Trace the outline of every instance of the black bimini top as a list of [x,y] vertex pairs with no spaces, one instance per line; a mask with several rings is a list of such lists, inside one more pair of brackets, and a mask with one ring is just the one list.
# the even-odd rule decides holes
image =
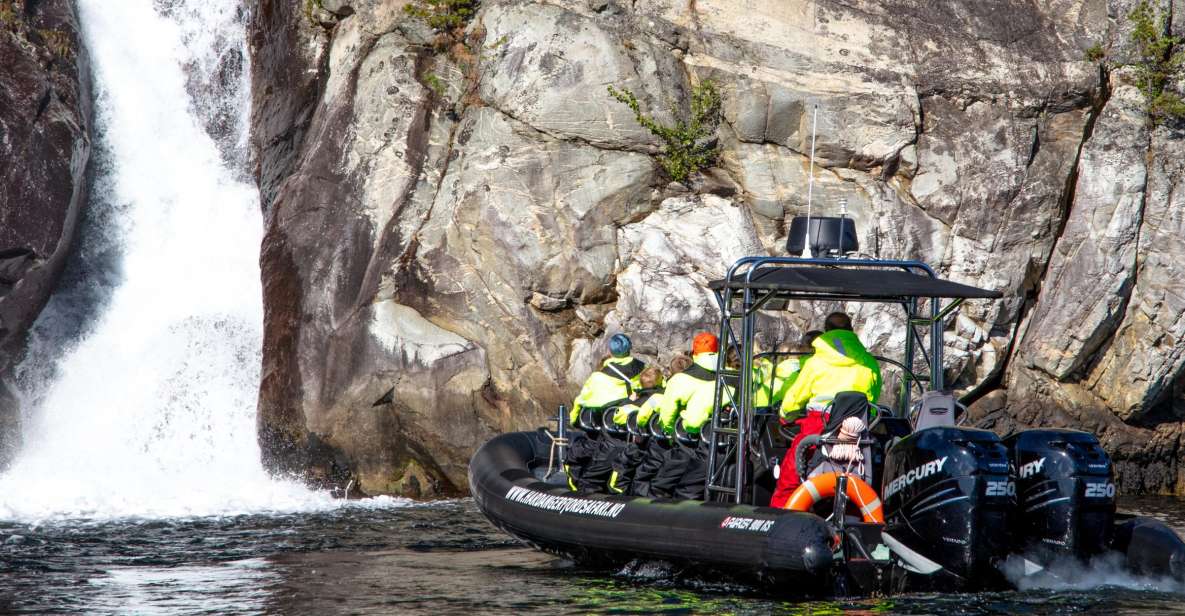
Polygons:
[[892,301],[908,298],[996,299],[1002,297],[1002,293],[924,275],[915,274],[899,269],[816,267],[790,267],[760,266],[749,275],[735,275],[731,281],[717,280],[709,283],[709,288],[717,292],[728,288],[734,291],[752,290],[764,295],[769,293],[788,298],[800,297],[805,298],[822,297],[860,301]]

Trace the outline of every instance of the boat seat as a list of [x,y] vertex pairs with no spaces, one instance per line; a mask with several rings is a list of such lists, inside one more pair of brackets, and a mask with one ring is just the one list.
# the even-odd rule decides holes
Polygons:
[[614,406],[603,409],[601,416],[601,426],[605,434],[620,439],[624,439],[628,434],[628,428],[617,424],[613,419],[616,412],[619,407]]
[[[854,391],[838,392],[825,411],[826,422],[820,434],[810,436],[799,443],[798,451],[793,454],[797,457],[796,468],[801,479],[805,480],[822,467],[835,466],[827,458],[824,451],[830,445],[838,444],[838,437],[842,423],[847,419],[854,417],[859,418],[864,424],[865,428],[857,442],[864,454],[864,480],[871,483],[874,479],[873,467],[877,464],[872,447],[877,444],[870,431],[872,406],[864,393]],[[806,453],[808,448],[815,445],[820,445],[815,448],[815,453],[807,460]]]
[[674,428],[674,436],[676,441],[686,446],[691,447],[698,445],[701,436],[697,433],[692,433],[686,430],[682,418],[676,420]]
[[588,408],[586,407],[581,409],[577,420],[578,427],[586,432],[600,432],[601,416],[603,409],[597,408]]
[[638,412],[634,412],[629,414],[627,422],[627,433],[632,436],[645,438],[651,436],[647,425],[639,425],[638,420]]
[[914,431],[918,431],[932,427],[951,427],[957,425],[965,409],[956,399],[950,390],[925,392],[914,406],[910,414],[910,422]]
[[663,431],[660,424],[660,417],[658,413],[654,413],[646,426],[646,430],[651,438],[654,438],[664,443],[669,443],[671,437]]

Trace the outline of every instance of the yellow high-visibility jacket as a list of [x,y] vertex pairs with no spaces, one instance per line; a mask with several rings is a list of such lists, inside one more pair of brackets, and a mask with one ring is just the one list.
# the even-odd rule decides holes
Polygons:
[[[687,370],[671,377],[667,384],[658,409],[661,424],[665,432],[673,433],[676,420],[682,418],[685,430],[696,434],[710,418],[713,411],[716,377],[717,353],[702,353],[693,357],[693,366]],[[724,403],[730,400],[734,390],[730,386],[723,398]]]
[[754,407],[778,406],[797,377],[801,363],[806,357],[792,356],[783,360],[776,365],[767,357],[761,357],[754,361],[753,378],[755,386]]
[[638,425],[643,426],[647,423],[660,402],[663,394],[663,390],[660,386],[654,391],[643,390],[639,393],[645,395],[632,402],[618,407],[613,416],[614,423],[623,426],[627,425],[630,414],[638,412]]
[[770,406],[780,406],[786,395],[795,382],[800,372],[802,366],[812,356],[807,355],[803,356],[791,356],[778,363],[774,375],[773,392]]
[[853,332],[845,330],[832,330],[818,337],[813,343],[815,354],[802,365],[797,377],[782,402],[781,417],[788,419],[801,413],[810,402],[826,404],[840,391],[857,391],[865,394],[874,404],[880,396],[881,380],[879,365]]
[[628,402],[633,392],[641,389],[639,377],[646,365],[633,357],[610,358],[604,362],[601,368],[590,375],[573,403],[570,413],[571,424],[577,424],[581,408],[602,408],[618,402]]
[[753,363],[752,380],[754,386],[753,407],[759,407],[770,406],[775,388],[775,367],[772,361],[767,357],[755,358]]

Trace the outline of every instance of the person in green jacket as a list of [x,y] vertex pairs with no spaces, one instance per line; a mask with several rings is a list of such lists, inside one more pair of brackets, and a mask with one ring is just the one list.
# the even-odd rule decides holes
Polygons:
[[753,406],[757,408],[766,407],[779,407],[787,392],[797,377],[802,365],[814,351],[810,343],[824,332],[813,330],[804,334],[799,344],[784,344],[778,347],[778,355],[784,358],[776,363],[769,357],[757,357],[753,364],[753,378],[755,389]]
[[773,405],[773,397],[778,387],[779,381],[777,368],[779,364],[775,363],[770,356],[761,356],[763,350],[755,344],[754,349],[754,358],[752,368],[752,380],[754,389],[753,404],[754,408],[767,407]]
[[815,352],[808,361],[804,362],[793,384],[787,391],[781,406],[782,419],[790,420],[803,413],[808,405],[825,406],[838,393],[844,391],[857,391],[865,394],[874,404],[879,398],[882,383],[879,364],[867,350],[852,329],[851,319],[847,314],[837,312],[828,316],[825,323],[824,333],[813,341],[812,346]]
[[800,343],[787,345],[779,349],[782,353],[792,353],[779,362],[775,370],[771,406],[780,406],[786,395],[795,382],[802,368],[814,353],[812,342],[824,333],[819,330],[811,330],[802,335]]
[[632,345],[630,339],[623,334],[616,334],[609,339],[610,357],[604,360],[600,369],[592,373],[585,382],[573,403],[570,413],[570,421],[573,426],[578,425],[580,412],[584,409],[603,409],[627,403],[634,397],[634,393],[642,388],[640,376],[646,366],[643,362],[631,356]]
[[716,367],[718,359],[718,340],[715,335],[702,331],[693,338],[692,353],[693,365],[684,371],[672,376],[668,381],[661,400],[657,408],[663,430],[669,434],[674,433],[676,419],[682,419],[684,428],[690,433],[698,433],[702,427],[711,417],[713,410],[716,379]]

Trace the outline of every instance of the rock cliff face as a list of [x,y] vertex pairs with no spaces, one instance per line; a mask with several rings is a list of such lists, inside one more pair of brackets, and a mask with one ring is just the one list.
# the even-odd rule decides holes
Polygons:
[[[58,279],[74,237],[75,226],[85,201],[85,174],[90,152],[89,122],[90,102],[87,70],[72,4],[69,0],[46,0],[42,2],[17,2],[0,0],[0,103],[0,375],[5,377],[24,348],[26,332],[45,304]],[[19,412],[0,378],[0,463],[7,461],[19,435]]]
[[[781,251],[789,217],[804,213],[813,110],[819,109],[815,213],[834,213],[842,206],[858,221],[863,252],[882,258],[921,258],[952,279],[1004,291],[1004,300],[969,304],[948,326],[947,371],[975,400],[975,418],[984,426],[1066,425],[1099,431],[1118,461],[1125,490],[1185,491],[1178,450],[1185,413],[1182,301],[1173,261],[1184,253],[1180,132],[1171,123],[1155,127],[1128,67],[1131,0],[1079,0],[916,3],[910,0],[536,0],[486,0],[463,34],[438,35],[402,11],[403,1],[262,1],[253,18],[254,136],[267,224],[262,259],[267,313],[259,432],[269,464],[339,483],[355,479],[364,493],[441,494],[464,490],[467,455],[493,432],[535,427],[573,395],[615,331],[629,332],[642,355],[665,362],[717,314],[704,285],[740,255]],[[692,87],[713,80],[724,97],[718,163],[683,186],[668,182],[654,159],[660,145],[605,88],[628,88],[661,123],[686,113]],[[852,307],[864,339],[885,352],[901,343],[899,316],[871,307]],[[768,323],[767,344],[812,325],[818,315],[802,307]],[[1106,51],[1102,61],[1086,58],[1095,45]],[[1172,29],[1182,19],[1160,5]]]

